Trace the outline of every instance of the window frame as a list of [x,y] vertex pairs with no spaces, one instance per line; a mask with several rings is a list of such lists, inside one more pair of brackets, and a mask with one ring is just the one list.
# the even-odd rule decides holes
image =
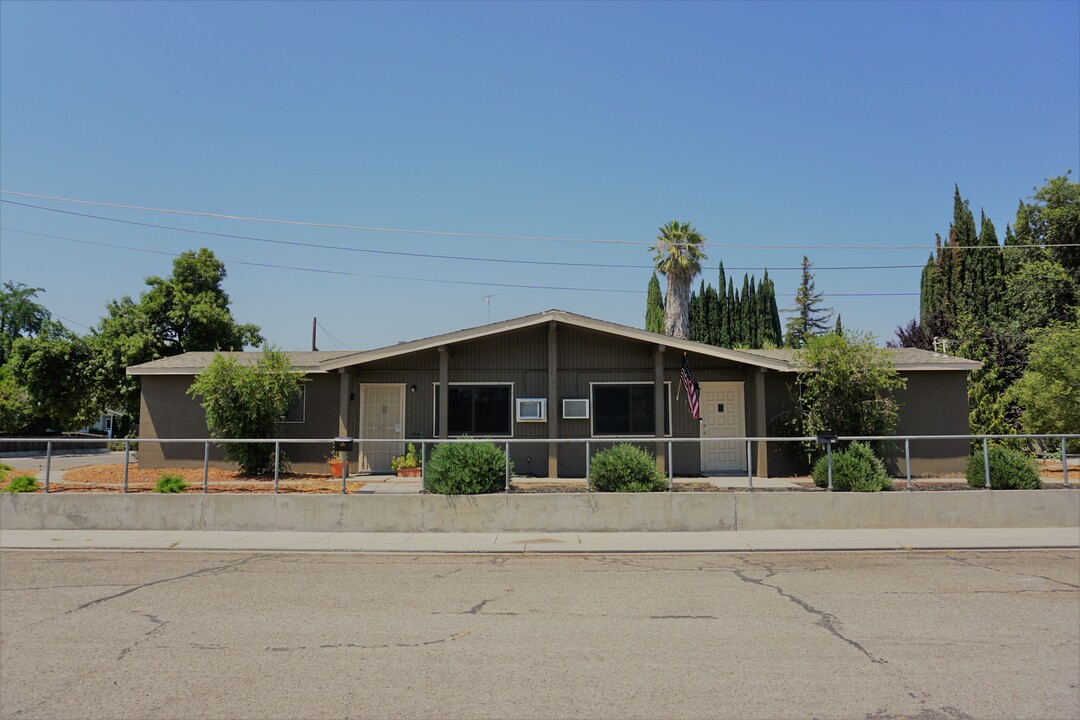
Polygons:
[[305,382],[300,385],[300,392],[301,420],[288,420],[288,406],[279,423],[280,424],[306,424],[306,404],[307,386]]
[[[460,386],[476,387],[487,386],[504,386],[510,388],[510,393],[508,414],[510,433],[506,434],[463,435],[447,433],[447,438],[460,437],[484,437],[513,438],[515,422],[515,382],[496,381],[466,382],[449,382],[447,387]],[[432,381],[432,438],[439,438],[438,423],[438,403],[439,381]]]
[[[598,413],[593,390],[596,385],[610,386],[615,385],[627,386],[636,385],[654,385],[654,381],[598,381],[589,383],[590,437],[597,438],[619,438],[623,437],[642,438],[656,438],[655,431],[647,434],[596,434],[595,429],[596,418]],[[672,381],[665,380],[665,400],[667,407],[667,425],[663,437],[673,437],[673,400],[671,395]]]

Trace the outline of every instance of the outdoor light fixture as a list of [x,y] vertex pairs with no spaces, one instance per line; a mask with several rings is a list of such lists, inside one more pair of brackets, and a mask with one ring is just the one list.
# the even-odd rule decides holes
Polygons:
[[415,393],[416,391],[416,386],[415,384],[411,384],[410,387],[410,391],[411,393]]

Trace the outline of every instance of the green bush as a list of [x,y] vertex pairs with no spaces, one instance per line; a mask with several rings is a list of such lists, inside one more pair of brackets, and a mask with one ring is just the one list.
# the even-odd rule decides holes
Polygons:
[[[1028,455],[1004,446],[990,446],[989,451],[991,489],[1040,489],[1041,484],[1034,461]],[[973,487],[985,487],[985,463],[983,451],[980,449],[969,458],[966,468],[966,476],[968,484]]]
[[590,480],[593,487],[602,492],[643,492],[667,490],[667,481],[657,468],[654,456],[644,450],[629,444],[618,444],[611,448],[597,453],[592,460],[590,468]]
[[181,476],[172,474],[163,474],[157,481],[154,490],[157,493],[179,493],[186,489],[187,485],[183,480]]
[[0,482],[2,482],[6,479],[7,475],[13,468],[13,467],[4,463],[0,462]]
[[[887,474],[883,461],[875,455],[869,446],[860,442],[854,442],[845,450],[833,453],[832,471],[833,491],[875,492],[890,489],[891,481]],[[819,458],[813,469],[812,476],[816,486],[824,488],[828,486],[828,457]]]
[[37,479],[32,476],[25,475],[23,476],[17,476],[12,479],[10,485],[3,492],[13,493],[36,492],[38,489]]
[[[507,458],[503,451],[491,443],[452,443],[438,445],[428,458],[425,476],[425,486],[430,492],[442,494],[478,494],[498,492],[504,489]],[[513,474],[513,464],[511,460],[509,473]]]

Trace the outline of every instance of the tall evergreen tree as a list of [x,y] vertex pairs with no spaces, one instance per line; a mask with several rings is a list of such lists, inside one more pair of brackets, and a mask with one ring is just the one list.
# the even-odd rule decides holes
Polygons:
[[719,345],[721,332],[721,308],[717,292],[710,283],[706,288],[704,302],[705,313],[706,317],[707,335],[706,342],[712,345]]
[[749,338],[747,343],[750,348],[760,348],[760,321],[759,306],[757,298],[756,280],[754,276],[751,276],[749,286],[749,293],[747,305],[748,329]]
[[809,338],[827,332],[827,325],[833,310],[822,307],[823,295],[816,291],[812,266],[805,255],[802,262],[802,272],[800,284],[795,297],[794,306],[787,311],[792,314],[787,323],[786,343],[789,347],[802,348]]
[[704,298],[705,290],[704,281],[702,281],[698,292],[692,292],[690,297],[689,308],[689,330],[688,339],[699,342],[704,342],[707,335],[707,331],[705,325],[704,306]]
[[842,317],[838,312],[834,329],[834,333],[838,335],[843,335]]
[[649,282],[647,294],[645,320],[645,330],[652,332],[663,333],[664,313],[664,309],[662,295],[657,275],[654,271]]
[[733,282],[733,278],[729,277],[725,305],[726,324],[728,328],[729,335],[727,347],[734,347],[738,341],[738,327],[737,296]]
[[766,300],[765,311],[768,331],[763,340],[763,346],[768,345],[779,347],[782,343],[782,336],[783,332],[775,293],[775,286],[766,269],[762,283],[766,286],[765,295]]
[[716,345],[723,347],[731,347],[729,317],[727,306],[727,296],[726,292],[727,282],[726,274],[722,261],[719,264],[719,281],[717,287],[717,301],[718,305],[717,312],[719,322],[718,335]]
[[748,346],[752,344],[750,310],[749,303],[750,287],[748,275],[744,273],[742,289],[738,304],[739,308],[739,334],[738,345],[743,346]]

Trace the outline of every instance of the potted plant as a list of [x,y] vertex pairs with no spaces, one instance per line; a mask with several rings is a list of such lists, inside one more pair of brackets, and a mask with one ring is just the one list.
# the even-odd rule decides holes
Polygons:
[[343,459],[340,451],[332,451],[326,458],[330,468],[332,477],[340,478],[342,474]]
[[402,477],[419,477],[421,473],[422,458],[417,455],[415,446],[409,442],[406,454],[395,456],[392,460],[390,466],[391,470],[396,472],[397,476]]

